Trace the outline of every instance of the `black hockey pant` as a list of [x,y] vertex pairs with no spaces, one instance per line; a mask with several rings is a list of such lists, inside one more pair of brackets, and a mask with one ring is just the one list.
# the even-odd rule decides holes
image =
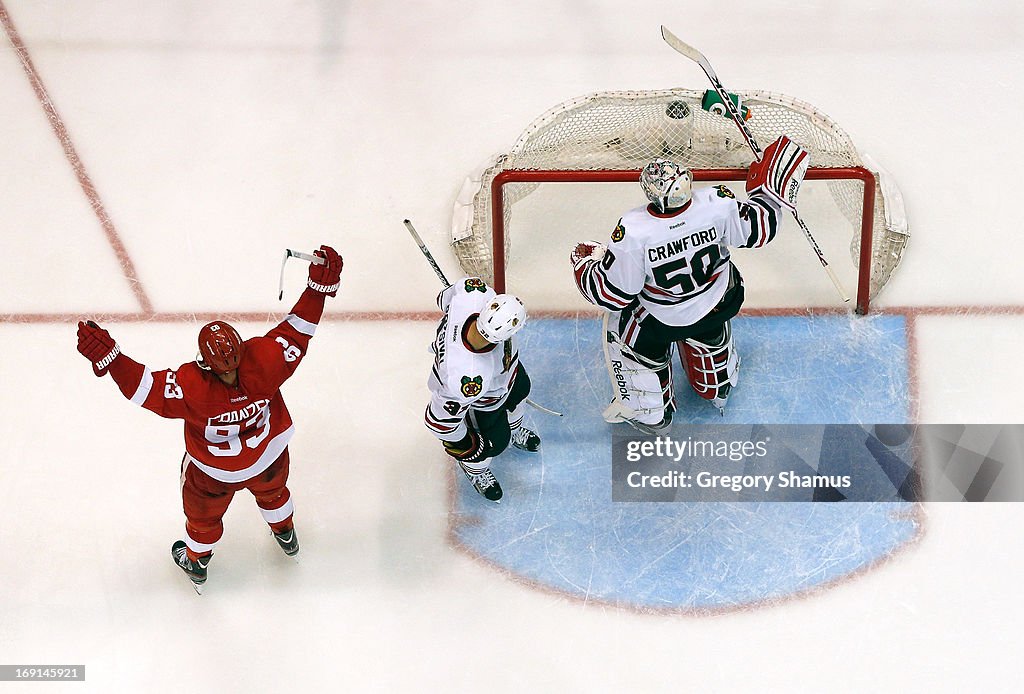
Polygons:
[[[729,287],[717,305],[706,315],[696,323],[686,326],[671,326],[664,324],[648,313],[639,323],[639,328],[627,343],[634,353],[654,364],[664,363],[668,358],[671,345],[676,342],[690,338],[701,342],[713,344],[720,335],[724,324],[738,313],[744,300],[744,287],[738,270],[732,265]],[[621,312],[619,323],[620,336],[622,335],[635,307]]]
[[520,362],[506,401],[498,408],[492,411],[472,410],[472,423],[488,447],[488,457],[493,457],[498,455],[508,447],[511,437],[511,430],[508,419],[508,413],[514,411],[530,393],[531,381],[521,362]]

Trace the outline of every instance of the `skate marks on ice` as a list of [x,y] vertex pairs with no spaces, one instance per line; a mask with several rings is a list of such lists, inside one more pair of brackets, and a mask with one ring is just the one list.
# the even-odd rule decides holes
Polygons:
[[[611,498],[611,427],[600,418],[610,392],[600,347],[600,323],[596,318],[536,319],[524,328],[520,355],[533,380],[533,398],[566,413],[561,421],[529,413],[544,442],[536,455],[510,449],[492,465],[507,494],[501,505],[488,504],[458,479],[451,502],[450,539],[455,546],[528,585],[590,603],[654,612],[713,613],[765,604],[826,587],[876,565],[918,537],[921,529],[916,505],[900,501],[864,503],[612,503]],[[744,359],[738,388],[731,394],[725,418],[689,390],[676,363],[675,390],[680,404],[670,435],[685,438],[688,423],[786,424],[901,423],[909,421],[912,387],[907,366],[906,324],[902,316],[867,317],[787,315],[783,316],[740,316],[734,323],[737,345]]]

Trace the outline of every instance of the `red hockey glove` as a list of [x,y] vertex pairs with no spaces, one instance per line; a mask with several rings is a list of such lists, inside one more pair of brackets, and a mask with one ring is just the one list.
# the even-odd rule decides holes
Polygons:
[[760,162],[753,162],[749,168],[745,186],[748,196],[762,195],[767,197],[779,206],[795,209],[798,193],[810,162],[807,150],[792,141],[786,136],[781,136],[764,150],[763,157]]
[[78,340],[77,350],[92,363],[94,373],[98,377],[103,376],[110,365],[119,354],[119,347],[114,341],[107,330],[101,328],[91,320],[86,322],[79,321],[77,334]]
[[308,286],[316,291],[331,297],[336,296],[340,285],[340,276],[343,266],[343,258],[332,248],[322,244],[319,250],[314,251],[314,255],[326,259],[326,263],[322,265],[316,265],[311,263],[309,269]]

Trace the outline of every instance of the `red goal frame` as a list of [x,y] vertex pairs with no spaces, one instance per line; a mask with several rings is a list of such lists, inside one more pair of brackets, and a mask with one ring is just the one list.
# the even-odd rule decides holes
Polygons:
[[[544,170],[507,169],[497,173],[491,184],[492,246],[495,290],[500,293],[505,292],[505,240],[504,205],[503,186],[509,183],[531,182],[536,183],[569,183],[592,182],[627,183],[638,181],[640,170]],[[830,167],[809,168],[804,180],[861,180],[864,188],[861,221],[861,231],[856,312],[861,315],[868,314],[872,257],[872,243],[876,181],[873,173],[864,167],[828,168]],[[747,169],[693,169],[692,173],[695,181],[746,181]]]

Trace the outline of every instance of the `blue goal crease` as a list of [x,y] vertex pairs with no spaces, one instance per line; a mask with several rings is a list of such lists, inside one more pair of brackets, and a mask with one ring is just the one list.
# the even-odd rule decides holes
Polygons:
[[[755,604],[829,584],[889,555],[916,536],[919,529],[907,502],[808,503],[706,502],[673,503],[611,502],[611,427],[600,417],[612,394],[601,349],[601,322],[596,318],[533,319],[520,334],[520,356],[534,383],[530,399],[566,414],[556,419],[532,410],[527,416],[543,440],[538,454],[509,448],[492,466],[506,493],[500,505],[483,500],[460,478],[451,513],[475,521],[457,524],[453,531],[458,542],[472,552],[532,582],[576,597],[640,608],[715,609]],[[679,405],[670,434],[680,435],[692,424],[844,424],[907,423],[911,409],[905,319],[901,316],[836,316],[737,317],[734,321],[734,340],[742,360],[739,383],[730,396],[725,417],[690,390],[677,361],[674,386]]]

